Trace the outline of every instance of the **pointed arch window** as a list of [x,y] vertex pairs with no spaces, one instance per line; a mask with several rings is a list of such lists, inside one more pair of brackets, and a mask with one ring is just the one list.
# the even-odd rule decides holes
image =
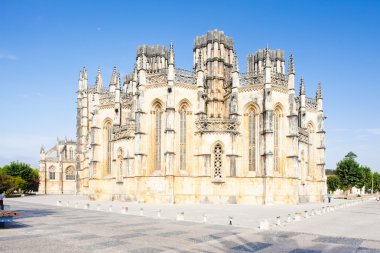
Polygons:
[[222,147],[220,144],[216,144],[214,148],[214,178],[222,178],[222,156],[223,152]]
[[249,111],[248,116],[248,153],[249,151],[248,158],[248,165],[249,171],[255,171],[256,169],[257,163],[256,159],[257,135],[257,118],[254,110],[253,109]]
[[154,135],[154,139],[155,151],[154,155],[155,169],[157,170],[161,170],[161,145],[162,125],[162,111],[161,106],[160,104],[156,104],[154,108],[155,122]]
[[279,171],[279,145],[280,141],[281,125],[281,110],[278,108],[277,108],[274,113],[274,155],[274,171]]
[[112,125],[111,121],[106,121],[103,128],[104,145],[105,157],[106,173],[109,174],[111,173],[111,163],[112,145]]
[[55,180],[55,168],[56,167],[53,166],[49,167],[49,180]]
[[75,167],[71,166],[67,168],[66,168],[65,172],[65,176],[66,180],[75,180],[75,173],[74,168]]
[[181,107],[180,112],[180,170],[186,170],[186,141],[187,123],[187,116],[186,118],[187,112],[187,106],[185,105]]

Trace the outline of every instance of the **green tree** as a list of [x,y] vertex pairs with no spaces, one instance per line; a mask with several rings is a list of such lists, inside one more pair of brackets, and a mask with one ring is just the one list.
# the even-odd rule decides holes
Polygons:
[[23,191],[38,191],[39,180],[38,171],[30,167],[31,166],[25,163],[13,162],[9,165],[4,166],[1,170],[2,171],[9,176],[16,177],[18,177],[24,181],[26,183],[21,183],[21,181],[16,179],[15,183],[17,183],[18,189],[20,189]]
[[362,172],[358,163],[351,157],[347,157],[347,155],[344,159],[339,162],[338,162],[337,166],[336,173],[340,180],[341,185],[340,183],[342,189],[345,191],[349,190],[351,188],[356,185],[360,184],[359,181],[361,177]]
[[339,177],[338,177],[334,175],[335,176],[329,176],[327,179],[327,183],[328,191],[329,191],[333,192],[340,188],[340,182]]
[[378,172],[374,172],[376,173],[373,173],[373,189],[374,193],[379,192],[380,192],[380,174]]
[[326,169],[325,172],[326,175],[335,175],[336,174],[336,170],[328,169]]
[[347,154],[345,157],[346,158],[350,158],[354,159],[357,158],[357,155],[351,151],[348,153]]
[[362,185],[365,186],[366,189],[372,189],[372,179],[373,173],[372,173],[370,168],[366,166],[361,166],[360,169],[361,169],[363,178],[362,179]]

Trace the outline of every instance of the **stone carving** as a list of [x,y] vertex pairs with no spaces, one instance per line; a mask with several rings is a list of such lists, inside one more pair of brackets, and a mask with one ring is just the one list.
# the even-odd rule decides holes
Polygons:
[[196,82],[194,76],[194,72],[182,69],[176,69],[175,72],[175,82],[177,83],[191,85],[195,85]]
[[135,126],[136,125],[132,122],[128,122],[127,125],[118,126],[114,126],[113,129],[113,140],[128,139],[134,138]]
[[106,93],[102,93],[100,97],[100,104],[103,105],[110,105],[115,103],[115,93],[113,92],[104,92]]
[[148,74],[146,77],[146,81],[147,85],[161,84],[165,83],[166,85],[167,81],[167,73],[157,73],[159,74],[153,73],[155,74]]
[[232,119],[212,118],[202,118],[204,119],[199,119],[196,121],[196,125],[197,129],[200,133],[206,133],[219,132],[232,133],[237,134],[240,123],[237,119]]

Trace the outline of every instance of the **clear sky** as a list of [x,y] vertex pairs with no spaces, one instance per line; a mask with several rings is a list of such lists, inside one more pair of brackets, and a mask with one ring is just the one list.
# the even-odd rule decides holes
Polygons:
[[361,164],[367,165],[380,172],[380,1],[346,0],[306,1],[302,0],[256,1],[98,1],[56,1],[36,0],[32,1],[0,0],[0,166],[15,160],[26,162],[34,166],[38,165],[40,146],[50,148],[55,144],[57,137],[75,139],[76,109],[76,94],[78,75],[82,66],[87,65],[90,84],[94,82],[98,65],[102,68],[103,80],[108,84],[114,64],[124,74],[132,71],[137,46],[141,44],[161,44],[169,46],[170,40],[174,42],[177,68],[192,69],[192,49],[195,36],[205,34],[208,30],[219,29],[234,39],[241,71],[245,73],[245,56],[268,45],[273,49],[284,49],[287,55],[292,51],[295,59],[297,86],[302,75],[305,80],[307,96],[314,98],[318,81],[322,82],[326,119],[327,168],[334,169],[337,162],[349,151],[356,153]]

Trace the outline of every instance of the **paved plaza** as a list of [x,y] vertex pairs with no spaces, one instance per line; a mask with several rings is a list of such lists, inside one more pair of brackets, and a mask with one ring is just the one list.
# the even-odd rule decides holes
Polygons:
[[[380,252],[380,203],[373,200],[362,202],[354,201],[334,200],[328,212],[326,203],[298,205],[253,206],[243,205],[159,205],[101,201],[91,202],[80,196],[37,196],[15,199],[6,199],[6,204],[10,204],[13,210],[21,212],[22,216],[0,230],[0,252],[166,252],[299,252],[313,253],[322,252]],[[231,217],[232,225],[228,225]]]

